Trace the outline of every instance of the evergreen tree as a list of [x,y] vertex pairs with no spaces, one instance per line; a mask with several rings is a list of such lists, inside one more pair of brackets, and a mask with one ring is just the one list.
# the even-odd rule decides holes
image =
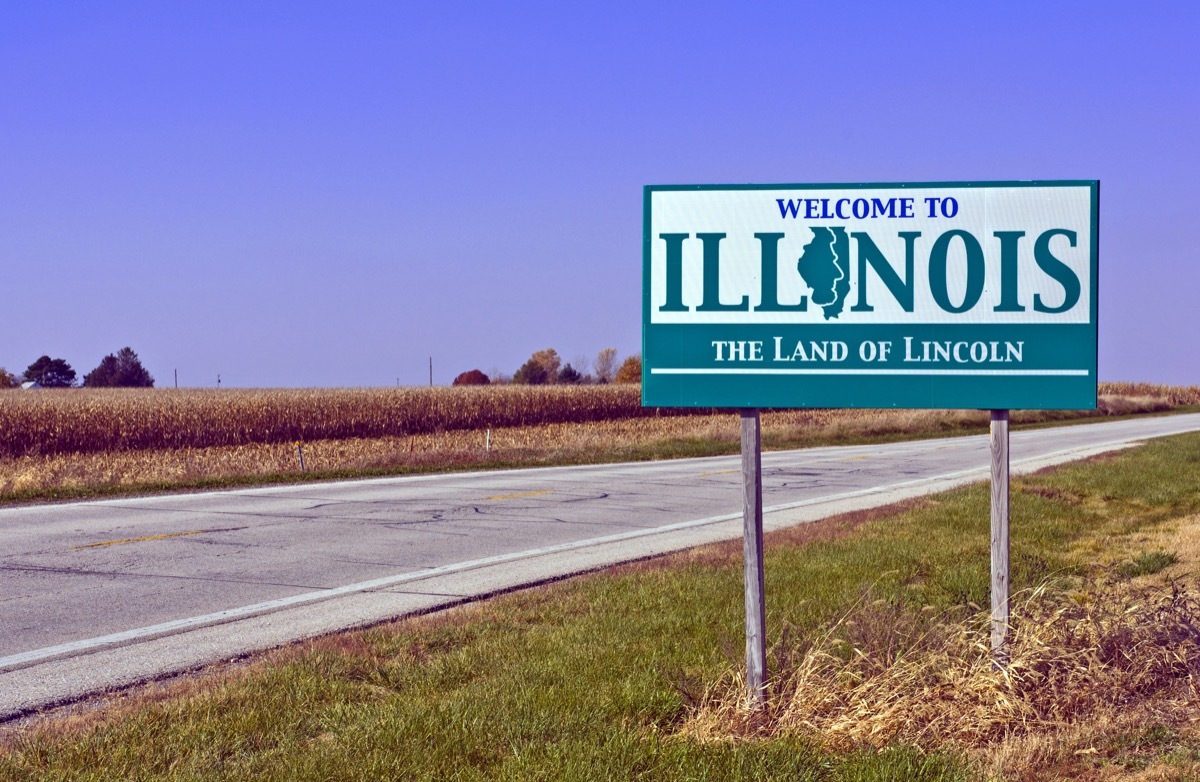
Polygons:
[[154,379],[141,363],[136,352],[129,347],[124,347],[115,354],[110,354],[104,357],[99,366],[84,376],[84,385],[88,387],[153,387]]
[[63,388],[70,387],[75,383],[76,373],[66,361],[60,358],[51,359],[48,355],[43,355],[27,368],[24,374],[25,381],[34,381],[45,388]]

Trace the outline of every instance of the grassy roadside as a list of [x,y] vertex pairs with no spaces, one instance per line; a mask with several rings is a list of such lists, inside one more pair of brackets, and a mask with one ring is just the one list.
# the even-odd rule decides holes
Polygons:
[[[1194,723],[1200,667],[1184,646],[1197,643],[1195,629],[1168,642],[1178,661],[1127,688],[1118,662],[1099,659],[1071,687],[1100,689],[1092,701],[1077,696],[1053,720],[1022,718],[976,736],[924,738],[900,717],[886,731],[850,738],[815,720],[794,725],[785,721],[785,700],[800,691],[794,674],[823,633],[841,637],[848,651],[832,682],[864,677],[863,657],[883,672],[921,649],[900,643],[914,625],[952,626],[988,600],[988,492],[976,486],[913,503],[903,508],[839,518],[768,536],[767,589],[776,701],[768,720],[755,723],[723,701],[734,691],[742,644],[740,544],[713,546],[614,569],[448,611],[321,639],[269,653],[246,667],[224,668],[135,692],[105,708],[8,732],[0,749],[0,779],[780,779],[799,780],[1135,779],[1188,779],[1200,774],[1200,735]],[[1195,592],[1200,518],[1200,435],[1184,435],[1092,461],[1017,479],[1013,484],[1013,588],[1019,592],[1041,585],[1051,605],[1109,604],[1115,595],[1142,595],[1141,603]],[[925,705],[935,715],[942,703],[932,696]]]

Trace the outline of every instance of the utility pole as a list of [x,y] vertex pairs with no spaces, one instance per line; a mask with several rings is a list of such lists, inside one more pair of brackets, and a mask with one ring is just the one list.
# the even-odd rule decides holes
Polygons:
[[431,356],[429,359],[429,384],[431,388],[433,385],[433,377],[432,360]]

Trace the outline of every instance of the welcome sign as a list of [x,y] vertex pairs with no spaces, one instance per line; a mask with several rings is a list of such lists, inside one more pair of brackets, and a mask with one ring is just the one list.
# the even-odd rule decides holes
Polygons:
[[961,183],[646,186],[644,193],[643,282],[643,404],[652,406],[981,408],[986,409],[1090,409],[1096,406],[1097,328],[1098,180]]

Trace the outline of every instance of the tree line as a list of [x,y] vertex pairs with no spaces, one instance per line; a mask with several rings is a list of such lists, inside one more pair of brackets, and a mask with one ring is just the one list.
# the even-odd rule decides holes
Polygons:
[[[106,355],[96,368],[84,375],[81,385],[85,387],[154,387],[154,379],[142,364],[136,352],[131,347],[125,347],[115,353]],[[13,388],[28,382],[34,382],[44,388],[68,388],[77,386],[77,373],[65,359],[43,355],[31,364],[22,375],[17,376],[0,367],[0,388]]]
[[[564,365],[556,350],[551,348],[536,351],[510,376],[493,369],[490,376],[477,368],[463,372],[453,380],[453,385],[523,384],[527,385],[637,383],[641,381],[641,355],[630,355],[618,364],[616,348],[607,347],[601,350],[593,360],[575,359],[576,366],[569,362]],[[77,382],[77,373],[65,359],[42,355],[19,376],[0,368],[0,389],[17,387],[27,382],[35,382],[43,388],[97,387],[153,387],[155,380],[143,366],[136,352],[131,347],[125,347],[115,353],[106,355],[96,368],[84,375],[81,382]]]
[[[563,364],[560,356],[553,347],[535,351],[525,363],[510,377],[494,369],[491,376],[478,369],[473,369],[461,373],[453,380],[453,385],[483,385],[505,383],[532,385],[555,384],[583,384],[640,383],[642,369],[640,355],[631,355],[618,365],[616,348],[603,348],[591,362],[591,367]],[[575,362],[581,364],[589,363],[585,358]]]

